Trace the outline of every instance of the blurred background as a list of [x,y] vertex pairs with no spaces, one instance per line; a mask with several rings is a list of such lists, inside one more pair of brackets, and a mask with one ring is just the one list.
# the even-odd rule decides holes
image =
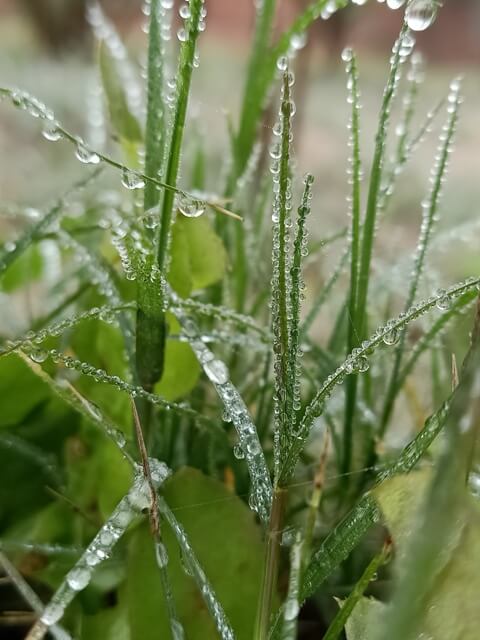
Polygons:
[[[385,4],[371,0],[364,6],[352,5],[326,21],[319,20],[310,31],[307,45],[296,58],[296,148],[299,172],[311,171],[316,177],[315,214],[311,221],[312,234],[320,238],[346,223],[348,136],[349,105],[346,100],[346,80],[340,53],[346,44],[354,46],[358,52],[362,101],[362,139],[365,170],[369,167],[377,118],[388,67],[389,52],[400,27],[404,10],[392,11]],[[85,0],[0,0],[0,85],[14,85],[26,90],[43,100],[69,129],[99,147],[110,143],[101,136],[101,107],[96,89],[95,48],[85,16]],[[471,245],[478,216],[480,150],[480,2],[476,0],[446,0],[434,26],[417,36],[418,48],[425,56],[425,79],[421,88],[415,126],[419,128],[427,113],[447,93],[450,79],[463,74],[465,98],[448,182],[445,191],[440,227],[455,228],[457,240]],[[254,18],[254,0],[207,0],[207,28],[200,40],[200,66],[195,75],[186,145],[203,137],[209,166],[208,185],[210,190],[221,194],[224,185],[219,180],[228,148],[227,113],[236,121],[241,99]],[[67,144],[52,145],[41,137],[38,122],[7,104],[0,104],[0,207],[14,202],[23,206],[43,208],[84,171]],[[378,274],[395,253],[406,253],[405,264],[407,269],[419,227],[422,200],[428,188],[428,177],[438,142],[438,131],[444,119],[443,112],[437,120],[435,131],[430,134],[400,178],[390,215],[382,222],[376,266]],[[145,54],[146,38],[140,0],[102,0],[103,7],[120,32],[138,66],[139,78]],[[445,285],[472,272],[479,263],[474,251],[456,251],[452,260],[445,257],[452,245],[447,239],[431,259]],[[278,33],[308,4],[308,0],[279,0]],[[395,142],[396,111],[393,115],[392,148]]]

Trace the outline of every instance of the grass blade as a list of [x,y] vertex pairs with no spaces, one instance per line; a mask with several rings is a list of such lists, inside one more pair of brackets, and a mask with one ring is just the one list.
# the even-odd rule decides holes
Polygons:
[[235,387],[229,380],[228,370],[223,362],[215,357],[213,353],[206,347],[199,337],[201,334],[192,319],[187,317],[179,307],[172,307],[171,311],[174,313],[189,339],[189,343],[193,350],[206,375],[214,386],[224,406],[236,429],[240,445],[248,467],[252,484],[250,506],[257,511],[262,522],[266,524],[269,518],[272,499],[272,487],[268,467],[260,443],[257,432],[244,401]]
[[469,291],[475,290],[480,285],[480,278],[470,278],[464,282],[453,286],[446,290],[441,290],[435,295],[411,307],[407,313],[403,313],[380,328],[367,340],[352,352],[344,363],[340,365],[334,373],[329,376],[308,406],[306,408],[297,432],[297,438],[292,443],[284,459],[282,470],[282,478],[290,478],[294,470],[299,456],[314,420],[318,416],[322,414],[325,402],[331,394],[335,386],[343,382],[346,376],[367,370],[369,366],[368,357],[382,344],[387,346],[395,343],[396,337],[399,333],[409,323],[424,315],[433,309],[443,305],[452,303],[455,299]]
[[35,224],[25,231],[23,235],[12,244],[7,242],[0,250],[0,275],[17,259],[28,249],[30,245],[38,239],[53,226],[56,224],[64,212],[65,203],[68,198],[76,192],[84,188],[99,175],[101,169],[97,169],[87,177],[81,180],[68,189],[62,198]]
[[233,630],[219,601],[200,564],[189,541],[186,533],[163,498],[159,495],[158,500],[159,511],[171,528],[181,549],[185,561],[188,565],[188,568],[198,587],[207,608],[211,614],[221,640],[234,640],[235,636]]
[[235,139],[235,173],[227,189],[229,194],[233,191],[236,181],[244,172],[253,148],[252,140],[255,136],[257,123],[264,106],[264,94],[261,86],[262,68],[268,59],[267,55],[271,37],[276,8],[277,0],[262,0],[257,6],[255,29],[254,37],[244,90],[239,131]]
[[471,453],[477,441],[480,409],[478,390],[480,386],[480,302],[477,309],[471,347],[464,364],[459,385],[455,393],[445,426],[446,442],[427,493],[417,526],[412,535],[390,606],[386,610],[385,618],[374,637],[379,640],[387,637],[393,640],[405,640],[419,636],[416,632],[419,623],[426,609],[429,597],[440,571],[445,567],[446,553],[454,548],[459,528],[465,526],[465,515],[466,479],[470,469]]
[[[45,608],[39,620],[30,631],[25,640],[41,640],[53,625],[60,621],[68,606],[79,592],[85,589],[91,581],[94,568],[108,558],[117,542],[123,535],[130,524],[142,511],[150,506],[150,488],[141,467],[135,477],[130,491],[119,503],[108,520],[102,527],[71,570],[69,571]],[[152,459],[151,464],[153,478],[156,490],[171,473],[164,464]]]
[[[454,81],[451,86],[451,90],[448,97],[449,111],[448,121],[442,131],[436,162],[431,174],[432,186],[429,197],[423,204],[423,219],[411,278],[405,307],[406,311],[413,303],[416,296],[420,279],[424,269],[425,261],[436,219],[443,185],[458,119],[458,112],[461,101],[459,81]],[[388,385],[379,428],[379,437],[382,438],[386,431],[399,389],[398,378],[404,351],[406,334],[402,331],[396,353],[393,367]]]
[[[151,0],[149,7],[150,15],[149,30],[147,78],[147,111],[145,145],[145,174],[160,178],[163,163],[166,133],[165,116],[165,107],[163,98],[164,80],[164,59],[165,55],[163,41],[161,24],[165,17],[165,10],[161,5],[160,0]],[[153,183],[147,182],[144,193],[144,208],[145,212],[157,206],[160,199],[160,193]]]
[[375,576],[380,567],[386,562],[389,556],[391,548],[391,544],[386,543],[382,551],[373,558],[356,584],[346,600],[342,603],[341,607],[329,627],[322,640],[337,640],[339,637],[347,621],[356,605],[362,597],[370,582],[375,579]]
[[[204,4],[203,0],[192,0],[189,6],[189,17],[185,26],[185,38],[181,44],[177,74],[177,90],[176,103],[172,127],[172,131],[165,174],[166,183],[176,188],[180,164],[180,160],[190,89],[197,39],[200,32],[200,25],[203,19],[203,12]],[[157,241],[156,253],[157,263],[161,273],[165,271],[168,249],[168,245],[173,214],[174,193],[171,189],[164,193],[159,231]]]
[[[404,24],[399,37],[394,46],[389,76],[385,90],[379,118],[374,155],[371,172],[365,217],[363,227],[361,247],[359,259],[358,282],[356,286],[356,294],[355,313],[348,319],[352,326],[351,335],[354,339],[353,345],[356,349],[365,337],[367,326],[367,302],[372,254],[382,177],[382,170],[385,152],[388,125],[390,117],[391,105],[399,83],[401,65],[404,61],[405,52],[412,40],[408,27]],[[344,428],[344,449],[342,465],[342,472],[346,474],[350,471],[353,445],[353,427],[358,381],[356,374],[349,382],[346,391],[346,405]]]

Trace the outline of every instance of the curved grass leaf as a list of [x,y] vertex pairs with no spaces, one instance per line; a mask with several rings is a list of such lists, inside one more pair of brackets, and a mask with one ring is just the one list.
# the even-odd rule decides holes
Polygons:
[[480,285],[480,278],[473,278],[453,286],[411,307],[407,313],[403,313],[380,328],[358,348],[352,352],[344,363],[340,365],[334,373],[330,375],[305,410],[304,414],[297,431],[297,438],[290,447],[282,466],[282,477],[287,478],[291,477],[300,453],[313,423],[314,419],[322,413],[325,402],[331,394],[335,386],[343,382],[346,376],[368,367],[368,356],[380,346],[394,343],[393,337],[409,323],[424,315],[433,309],[446,304],[451,304],[454,299],[469,291],[475,290]]

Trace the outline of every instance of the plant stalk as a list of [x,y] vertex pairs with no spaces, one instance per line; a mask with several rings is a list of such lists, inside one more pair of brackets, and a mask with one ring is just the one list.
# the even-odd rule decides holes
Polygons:
[[280,537],[285,513],[287,497],[287,489],[277,486],[274,492],[271,512],[268,529],[266,535],[265,558],[263,576],[258,609],[254,636],[254,640],[267,640],[270,624],[270,622],[277,584],[279,559],[280,553]]

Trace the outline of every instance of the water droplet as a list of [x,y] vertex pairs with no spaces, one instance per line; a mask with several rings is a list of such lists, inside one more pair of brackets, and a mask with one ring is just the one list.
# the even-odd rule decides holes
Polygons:
[[282,72],[286,70],[288,66],[288,58],[285,56],[281,56],[277,61],[277,69]]
[[188,38],[188,35],[186,29],[182,28],[180,28],[177,32],[177,37],[180,42],[186,42]]
[[29,356],[33,361],[40,364],[46,361],[48,357],[48,352],[44,350],[35,350],[30,353]]
[[400,334],[397,328],[392,328],[389,332],[384,335],[383,340],[384,343],[389,346],[394,345],[398,342],[400,335]]
[[434,21],[437,15],[438,5],[435,0],[412,0],[409,4],[406,10],[405,17],[408,27],[414,31],[422,31],[428,29]]
[[296,531],[294,527],[291,526],[284,529],[281,534],[281,538],[280,542],[281,546],[291,547],[293,543],[294,543],[296,534]]
[[229,379],[228,370],[225,364],[219,360],[215,359],[204,364],[204,370],[209,379],[214,383],[221,385],[226,383]]
[[298,615],[299,611],[299,605],[298,600],[294,599],[290,599],[285,603],[284,618],[288,621],[295,620]]
[[172,620],[171,623],[172,640],[183,640],[185,639],[185,635],[183,627],[181,623],[177,620]]
[[89,568],[85,567],[79,567],[73,569],[68,573],[67,578],[67,583],[72,589],[76,591],[80,591],[86,588],[90,581],[91,577],[91,572]]
[[386,2],[388,7],[391,9],[396,10],[403,6],[404,5],[406,0],[387,0]]
[[75,152],[77,159],[81,162],[85,164],[99,164],[100,160],[99,156],[93,151],[86,146],[84,144],[82,141],[78,141]]
[[447,292],[445,291],[441,291],[437,294],[440,296],[436,304],[437,308],[442,311],[445,311],[449,309],[451,305],[451,299]]
[[341,57],[344,62],[351,62],[353,58],[354,54],[353,49],[350,47],[345,47],[342,52]]
[[124,187],[130,190],[140,189],[145,186],[145,182],[143,178],[135,172],[124,168],[122,175],[122,183]]
[[58,123],[50,120],[46,120],[42,130],[42,134],[44,138],[50,141],[58,141],[63,137],[61,131],[59,130]]
[[180,7],[179,12],[180,17],[184,18],[182,19],[187,19],[191,17],[191,14],[189,6],[186,4],[185,4]]
[[157,206],[153,208],[148,210],[142,218],[143,224],[145,228],[151,230],[156,229],[159,225],[159,210]]
[[195,199],[183,193],[178,199],[178,204],[177,202],[178,209],[182,215],[191,218],[195,218],[199,217],[204,214],[206,207],[204,202],[200,200]]
[[240,460],[244,459],[246,457],[245,456],[242,445],[238,443],[234,445],[233,450],[234,457]]
[[167,566],[168,562],[168,555],[167,550],[165,546],[162,542],[157,542],[155,545],[155,551],[157,563],[159,567],[163,568]]

